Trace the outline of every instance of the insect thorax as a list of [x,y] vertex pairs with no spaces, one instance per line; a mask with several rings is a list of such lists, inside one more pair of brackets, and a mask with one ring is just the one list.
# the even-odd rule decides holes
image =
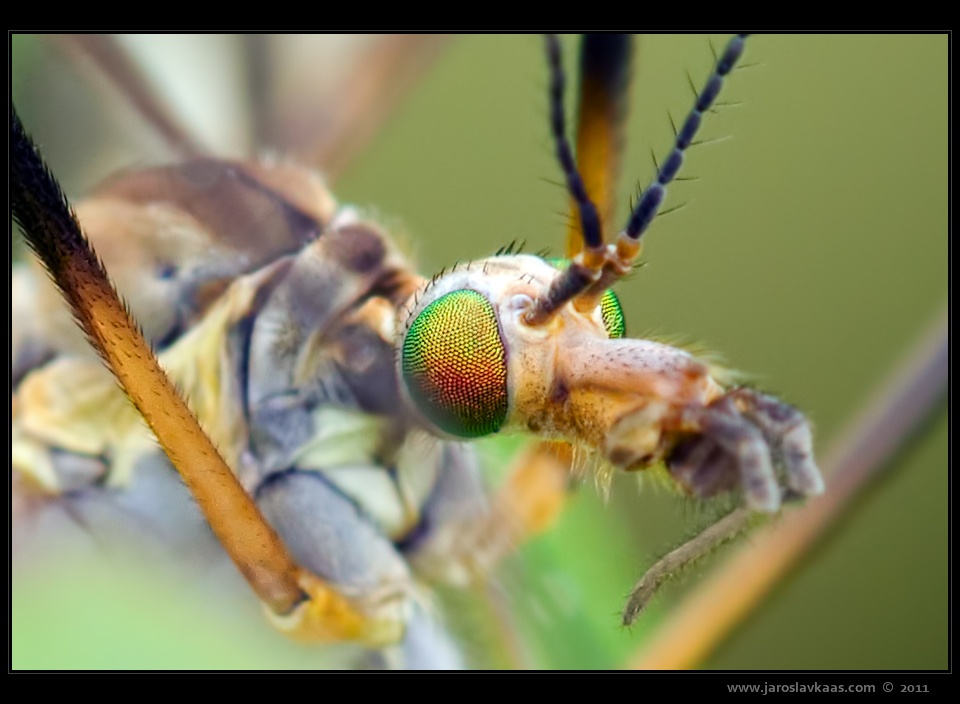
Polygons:
[[[175,276],[185,332],[163,326],[153,337],[163,366],[182,390],[208,433],[249,492],[255,496],[282,475],[313,473],[357,510],[376,533],[386,536],[427,570],[447,570],[445,560],[431,556],[433,539],[452,515],[462,518],[484,509],[486,500],[472,448],[437,440],[422,432],[404,408],[396,378],[394,348],[398,306],[421,281],[379,226],[361,220],[352,209],[327,210],[317,205],[298,236],[308,241],[297,249],[285,243],[270,262],[259,258],[224,260],[234,269],[192,267],[208,280],[190,279],[187,264],[179,261]],[[14,396],[13,465],[45,494],[58,494],[85,486],[130,487],[138,466],[164,458],[109,373],[95,357],[60,348],[50,340],[52,360],[25,374]],[[287,191],[268,197],[274,220],[284,227],[310,209]],[[127,210],[140,208],[134,197],[118,202],[115,195],[81,207],[81,212],[111,205]],[[176,212],[204,234],[215,230],[212,215]],[[238,168],[210,166],[208,171],[234,185]],[[193,294],[217,283],[223,292],[210,302]],[[93,228],[90,239],[106,243],[115,232]],[[41,332],[24,325],[20,338],[37,341]],[[243,168],[243,180],[260,176],[265,167]],[[315,572],[335,582],[340,576],[314,564]],[[149,300],[136,306],[146,313],[161,301]],[[32,283],[34,272],[18,273],[24,286]],[[156,204],[148,204],[143,214],[158,215]],[[130,276],[120,275],[118,283],[134,286]],[[35,319],[39,312],[30,310],[19,321]],[[165,236],[165,228],[156,228],[147,236]],[[273,186],[260,179],[258,192]],[[138,184],[147,176],[133,175]]]

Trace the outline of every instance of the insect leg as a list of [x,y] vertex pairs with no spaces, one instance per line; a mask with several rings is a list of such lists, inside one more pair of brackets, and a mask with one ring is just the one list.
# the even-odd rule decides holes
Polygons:
[[505,550],[515,548],[517,544],[546,530],[554,523],[564,506],[568,492],[573,449],[567,442],[539,442],[523,453],[515,463],[505,484],[496,495],[493,513],[488,523],[488,531],[493,534],[508,532],[509,543],[501,547]]
[[257,509],[162,368],[113,287],[101,262],[85,237],[61,189],[27,135],[11,103],[11,197],[13,218],[21,227],[30,246],[51,274],[89,339],[174,463],[224,548],[260,598],[277,614],[297,618],[312,617],[323,623],[322,615],[332,609],[358,619],[347,601],[319,579],[300,568]]
[[565,506],[569,485],[572,448],[564,442],[538,442],[533,445],[516,460],[505,483],[499,490],[488,508],[459,518],[451,523],[451,534],[456,538],[449,543],[446,565],[447,574],[456,578],[453,583],[482,583],[501,560],[515,550],[518,545],[550,528]]
[[[328,640],[355,639],[367,645],[387,648],[379,665],[412,669],[448,669],[464,667],[458,652],[440,621],[417,598],[417,591],[407,563],[395,546],[354,502],[329,482],[321,472],[290,470],[271,475],[255,492],[258,506],[284,540],[298,562],[336,587],[337,591],[348,596],[362,617],[358,623],[351,614],[332,609],[323,616],[321,627]],[[295,638],[300,635],[297,622],[267,611],[272,623],[280,630]],[[309,640],[316,639],[316,632],[309,634]]]
[[[381,534],[354,503],[335,488],[318,472],[291,470],[273,474],[256,490],[255,497],[259,508],[281,536],[295,558],[314,573],[335,585],[337,590],[350,596],[362,615],[360,620],[333,610],[320,629],[327,628],[327,633],[321,632],[321,639],[334,640],[356,638],[374,646],[396,642],[402,637],[405,623],[409,617],[412,582],[407,566],[390,541]],[[285,616],[269,615],[280,630],[291,631]]]

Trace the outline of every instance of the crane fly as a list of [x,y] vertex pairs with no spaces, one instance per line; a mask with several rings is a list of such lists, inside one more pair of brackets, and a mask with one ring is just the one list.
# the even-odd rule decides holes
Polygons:
[[[740,35],[723,50],[650,185],[641,192],[622,230],[614,222],[620,132],[631,50],[625,38],[586,39],[582,53],[581,109],[576,154],[567,139],[561,46],[548,37],[550,128],[572,205],[566,256],[560,259],[506,252],[454,267],[425,281],[416,275],[381,225],[356,209],[339,206],[315,176],[281,160],[240,164],[193,156],[184,166],[155,167],[109,181],[78,207],[81,224],[142,226],[151,246],[162,225],[176,236],[198,221],[210,229],[230,229],[231,242],[169,244],[143,269],[113,273],[134,311],[150,311],[159,297],[148,285],[181,277],[175,314],[141,319],[144,332],[198,413],[212,444],[200,433],[183,429],[187,414],[170,427],[170,399],[153,406],[162,375],[137,391],[143,373],[127,360],[148,356],[143,343],[128,343],[120,308],[112,306],[90,256],[83,275],[71,273],[69,251],[82,252],[82,239],[62,208],[54,222],[74,233],[66,245],[45,233],[55,229],[45,217],[59,196],[14,117],[16,217],[72,302],[74,311],[179,470],[221,452],[237,480],[238,509],[218,518],[223,495],[203,486],[203,478],[185,478],[216,533],[257,593],[276,627],[315,641],[357,641],[386,651],[403,666],[460,663],[418,595],[421,580],[463,585],[484,577],[513,545],[544,529],[563,503],[571,467],[583,453],[600,456],[600,467],[660,473],[684,491],[704,498],[741,486],[747,505],[761,513],[778,511],[782,491],[804,496],[821,492],[808,424],[799,412],[773,397],[733,384],[717,368],[674,346],[624,337],[623,313],[611,288],[637,264],[642,239],[746,44]],[[85,425],[52,439],[36,426],[16,425],[21,474],[47,449],[30,482],[51,494],[74,482],[123,487],[141,469],[137,463],[154,450],[140,432],[113,384],[93,379],[114,424],[98,446]],[[30,363],[15,364],[15,414],[31,419],[28,401],[57,383],[80,383],[97,374],[77,345],[39,333],[30,339]],[[470,449],[458,441],[502,432],[530,433],[540,439],[488,506]],[[228,180],[255,212],[277,230],[258,243],[234,224],[214,224],[202,206],[168,188],[180,177],[193,184]],[[252,511],[253,536],[235,540],[237,512]],[[248,554],[249,544],[278,543],[270,556]],[[218,358],[212,367],[196,363],[200,352]],[[200,450],[180,445],[183,435],[195,436]],[[428,435],[456,442],[425,445]],[[242,409],[223,402],[243,397]],[[256,516],[257,505],[274,529]]]

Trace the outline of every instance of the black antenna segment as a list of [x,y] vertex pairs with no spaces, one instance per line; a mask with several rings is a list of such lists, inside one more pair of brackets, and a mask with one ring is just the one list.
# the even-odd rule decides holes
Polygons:
[[633,210],[622,235],[634,241],[638,241],[651,224],[666,196],[668,185],[675,179],[683,164],[684,153],[691,144],[702,122],[703,116],[712,107],[722,88],[724,78],[729,74],[744,51],[745,41],[749,34],[738,34],[731,39],[722,54],[717,60],[713,72],[709,77],[704,88],[697,95],[695,104],[676,136],[673,149],[658,169],[656,180],[645,190],[636,206]]
[[601,223],[596,206],[589,197],[576,165],[570,145],[566,135],[566,123],[564,103],[564,94],[566,79],[562,63],[562,54],[559,42],[555,34],[547,34],[545,37],[550,75],[549,103],[551,128],[556,146],[556,153],[567,182],[568,190],[576,203],[578,209],[585,248],[596,250],[603,246]]

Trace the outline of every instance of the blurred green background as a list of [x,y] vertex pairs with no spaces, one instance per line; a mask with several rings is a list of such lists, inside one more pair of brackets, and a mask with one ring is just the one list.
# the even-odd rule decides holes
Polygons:
[[[750,40],[743,63],[757,65],[734,73],[720,99],[740,103],[709,116],[702,137],[732,139],[691,149],[684,175],[698,178],[672,187],[667,205],[689,205],[657,221],[646,237],[645,267],[619,287],[630,335],[667,334],[705,345],[760,385],[809,413],[821,453],[947,302],[947,36],[758,36]],[[342,201],[375,208],[413,247],[424,274],[462,259],[478,258],[515,239],[526,240],[528,251],[562,248],[565,191],[550,182],[559,180],[546,123],[546,68],[537,36],[474,36],[455,41],[336,185]],[[938,669],[947,667],[948,555],[947,402],[886,475],[851,506],[815,552],[807,557],[702,666],[721,669]],[[144,572],[119,566],[117,559],[81,563],[62,554],[38,555],[16,569],[13,583],[13,667],[313,667],[335,663],[322,651],[296,648],[270,631],[256,612],[258,606],[239,588],[229,599],[206,582],[199,588],[157,566]],[[620,629],[618,616],[625,595],[647,565],[711,518],[711,511],[663,492],[638,489],[632,476],[616,480],[606,503],[587,481],[558,529],[525,548],[499,578],[519,634],[525,664],[538,667],[618,667],[711,565],[697,565],[631,630]],[[77,73],[32,37],[14,37],[13,98],[70,194],[80,194],[118,166],[150,160],[154,148],[135,141],[127,122],[90,122],[84,118],[104,100],[78,83]],[[623,216],[633,184],[646,185],[654,173],[651,150],[660,158],[671,145],[668,111],[679,121],[693,102],[685,70],[699,87],[713,63],[707,36],[641,36],[631,106],[622,188]],[[464,618],[465,647],[483,664],[502,664],[479,624]],[[490,464],[502,465],[512,442],[485,443]],[[575,43],[567,41],[567,61],[573,72]]]

